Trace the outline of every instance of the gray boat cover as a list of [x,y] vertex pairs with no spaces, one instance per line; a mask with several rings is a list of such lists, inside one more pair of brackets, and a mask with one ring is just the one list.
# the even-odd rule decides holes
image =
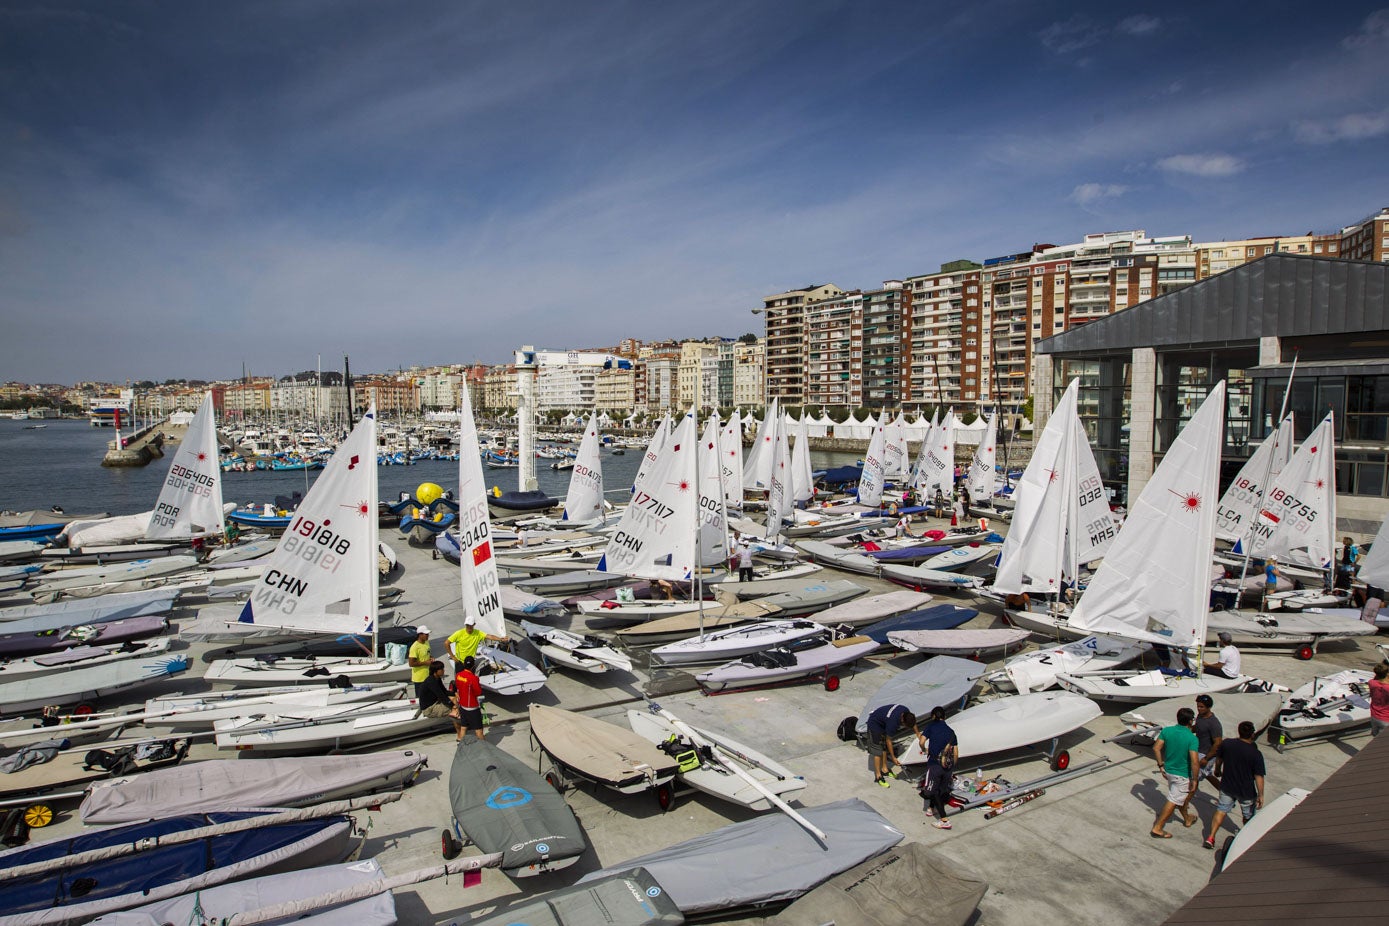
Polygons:
[[685,915],[714,911],[728,911],[778,903],[799,897],[828,879],[897,845],[905,836],[861,799],[850,799],[800,811],[803,816],[829,836],[823,844],[786,815],[774,814],[727,826],[660,851],[584,876],[579,885],[634,867],[645,868],[668,893]]
[[177,589],[160,588],[146,591],[119,593],[95,599],[68,600],[47,604],[27,605],[4,609],[0,614],[0,633],[39,632],[77,625],[101,623],[133,617],[162,614],[170,610],[180,593]]
[[412,750],[345,756],[326,756],[238,760],[230,759],[195,762],[104,782],[93,788],[80,807],[80,818],[87,825],[124,823],[180,814],[266,808],[299,807],[402,786],[425,764],[423,755]]
[[639,868],[584,878],[584,883],[554,891],[482,919],[461,918],[448,921],[446,926],[594,926],[676,926],[685,922],[685,918],[669,895],[649,873]]
[[859,734],[866,733],[866,722],[869,713],[880,706],[891,704],[903,704],[920,718],[925,718],[934,707],[940,706],[952,713],[972,691],[978,680],[987,670],[987,665],[979,661],[945,655],[930,658],[893,677],[873,694],[858,715],[856,729]]
[[573,858],[583,853],[587,846],[585,835],[563,797],[526,763],[488,742],[466,734],[456,749],[450,773],[449,792],[453,814],[462,830],[483,853],[502,852],[502,871],[509,873],[539,864]]
[[[384,878],[379,863],[373,859],[276,874],[217,886],[124,911],[108,913],[91,922],[103,926],[149,926],[222,921],[238,913],[256,910],[298,900]],[[268,921],[267,926],[275,924],[349,924],[353,926],[392,926],[397,922],[393,894],[387,891],[370,898],[317,910],[306,916],[291,916]]]
[[751,618],[794,617],[809,615],[854,599],[868,591],[867,587],[848,580],[822,580],[808,579],[802,588],[735,603],[728,606],[722,613],[728,616],[743,616]]
[[828,923],[857,926],[899,926],[910,923],[919,926],[964,926],[971,918],[988,888],[987,882],[953,864],[941,854],[918,843],[900,845],[834,877],[764,922],[769,926],[821,926]]

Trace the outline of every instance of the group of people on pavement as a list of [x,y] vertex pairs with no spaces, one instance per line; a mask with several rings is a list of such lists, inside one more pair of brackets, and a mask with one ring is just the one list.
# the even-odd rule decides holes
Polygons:
[[1237,727],[1238,739],[1224,739],[1222,725],[1214,712],[1214,700],[1210,694],[1200,694],[1195,698],[1196,708],[1179,708],[1174,725],[1162,729],[1153,746],[1159,772],[1166,780],[1166,799],[1150,831],[1150,836],[1159,839],[1173,838],[1165,828],[1168,821],[1178,812],[1187,829],[1201,821],[1190,805],[1202,779],[1209,779],[1218,792],[1215,812],[1203,841],[1204,848],[1215,849],[1215,835],[1231,810],[1238,804],[1244,823],[1248,823],[1264,803],[1266,767],[1263,756],[1254,740],[1256,729],[1251,721],[1241,721]]
[[926,758],[925,773],[918,783],[927,816],[935,828],[947,830],[953,828],[947,817],[947,803],[952,792],[953,770],[958,758],[958,741],[955,733],[945,720],[945,710],[941,707],[934,707],[925,728],[919,726],[916,716],[904,704],[881,705],[868,713],[866,720],[868,750],[872,759],[876,784],[884,788],[890,787],[891,769],[894,764],[900,771],[902,767],[895,753],[894,736],[908,729],[917,739],[921,752]]
[[454,676],[451,685],[445,682],[446,664],[432,657],[429,628],[423,624],[416,626],[416,639],[406,652],[419,712],[425,717],[441,719],[448,716],[453,724],[457,739],[461,741],[467,732],[473,732],[478,739],[483,739],[486,719],[482,709],[482,690],[476,671],[476,653],[486,641],[505,641],[508,637],[489,634],[479,629],[475,616],[467,616],[463,628],[448,636],[446,649],[454,664]]

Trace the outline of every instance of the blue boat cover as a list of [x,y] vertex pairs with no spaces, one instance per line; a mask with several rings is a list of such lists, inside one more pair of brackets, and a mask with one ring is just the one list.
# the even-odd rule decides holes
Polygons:
[[942,604],[888,618],[860,629],[857,634],[869,637],[881,645],[886,645],[888,634],[892,632],[912,630],[942,630],[955,628],[970,620],[978,614],[977,610],[964,608],[949,604]]

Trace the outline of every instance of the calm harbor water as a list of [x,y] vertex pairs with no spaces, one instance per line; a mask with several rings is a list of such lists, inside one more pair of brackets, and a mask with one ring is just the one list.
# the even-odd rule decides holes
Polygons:
[[[113,432],[107,428],[94,428],[84,421],[49,420],[42,429],[26,429],[27,421],[0,420],[0,509],[15,511],[61,506],[68,514],[105,511],[117,516],[152,509],[173,452],[145,467],[109,469],[99,465]],[[305,491],[320,471],[302,472],[223,472],[224,500],[241,505],[271,501],[277,496]],[[383,500],[394,500],[400,491],[413,491],[421,482],[434,482],[446,489],[457,488],[457,462],[428,460],[411,466],[379,466],[379,490]],[[609,490],[630,486],[643,455],[636,449],[619,456],[603,452],[604,481]],[[562,497],[567,490],[570,472],[551,470],[548,460],[537,460],[537,477],[541,491]],[[506,491],[516,489],[516,470],[485,470],[489,483]],[[812,462],[816,469],[853,461],[853,454],[813,454]],[[609,499],[621,500],[622,494],[610,491]]]

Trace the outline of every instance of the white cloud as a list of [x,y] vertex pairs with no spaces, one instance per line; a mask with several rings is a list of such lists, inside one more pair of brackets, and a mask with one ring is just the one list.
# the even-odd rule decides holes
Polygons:
[[1348,48],[1355,48],[1364,47],[1389,41],[1389,8],[1384,8],[1373,12],[1367,16],[1357,33],[1344,39],[1342,45]]
[[1117,26],[1118,31],[1132,36],[1145,36],[1155,33],[1160,27],[1163,22],[1160,18],[1140,13],[1128,17],[1120,21]]
[[1377,112],[1355,113],[1328,120],[1307,120],[1294,123],[1294,134],[1299,141],[1311,144],[1329,144],[1342,141],[1353,141],[1379,137],[1389,133],[1389,109]]
[[1156,166],[1165,171],[1203,177],[1227,177],[1241,172],[1247,167],[1243,160],[1231,155],[1220,153],[1177,154],[1159,160]]
[[1127,186],[1118,184],[1104,184],[1092,182],[1077,185],[1069,196],[1070,200],[1083,208],[1088,208],[1108,200],[1117,198],[1128,192],[1131,188]]
[[1096,44],[1103,38],[1104,30],[1083,15],[1076,15],[1065,21],[1054,22],[1042,30],[1039,35],[1043,45],[1053,52],[1062,55],[1070,54]]

